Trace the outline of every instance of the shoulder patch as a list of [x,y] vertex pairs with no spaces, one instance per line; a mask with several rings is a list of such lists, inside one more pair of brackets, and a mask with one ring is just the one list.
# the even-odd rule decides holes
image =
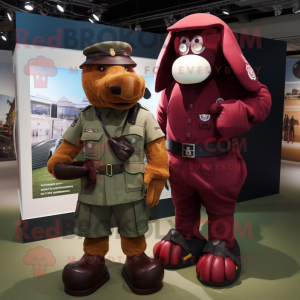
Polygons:
[[91,108],[92,106],[93,105],[88,105],[88,106],[84,108],[81,112],[83,112]]
[[149,110],[146,106],[142,105],[141,104],[141,108],[145,109],[145,110],[149,111]]
[[75,126],[78,121],[80,117],[80,112],[74,119],[71,125],[73,128]]

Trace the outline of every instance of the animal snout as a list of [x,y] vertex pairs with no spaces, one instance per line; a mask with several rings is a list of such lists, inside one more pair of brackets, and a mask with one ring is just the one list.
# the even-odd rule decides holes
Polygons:
[[111,86],[110,89],[111,93],[115,95],[120,95],[121,93],[121,86]]
[[144,78],[134,74],[127,74],[125,75],[115,75],[107,77],[108,88],[109,88],[111,95],[114,95],[127,101],[133,100],[137,97],[141,97],[143,96],[143,92],[145,88],[145,82]]

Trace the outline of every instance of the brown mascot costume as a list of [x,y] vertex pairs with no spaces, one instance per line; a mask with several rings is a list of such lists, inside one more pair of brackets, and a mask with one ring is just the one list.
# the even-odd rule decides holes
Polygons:
[[[112,213],[114,213],[121,238],[122,249],[127,258],[122,270],[122,275],[132,292],[139,294],[151,294],[161,289],[164,273],[161,263],[156,259],[148,257],[144,252],[146,248],[145,234],[148,230],[150,207],[157,205],[166,180],[169,176],[167,151],[164,134],[149,110],[137,102],[143,97],[150,98],[150,93],[145,86],[145,79],[134,72],[135,62],[130,58],[131,46],[123,42],[103,42],[91,46],[83,50],[87,60],[81,65],[83,89],[91,105],[84,109],[75,119],[63,136],[63,142],[49,161],[47,167],[49,172],[59,180],[82,178],[75,214],[75,234],[85,237],[83,248],[85,254],[79,261],[66,265],[62,275],[66,293],[73,296],[84,296],[93,293],[109,280],[110,276],[104,258],[109,249],[110,224]],[[82,148],[84,161],[75,161]],[[143,161],[145,153],[147,160],[146,168]]]

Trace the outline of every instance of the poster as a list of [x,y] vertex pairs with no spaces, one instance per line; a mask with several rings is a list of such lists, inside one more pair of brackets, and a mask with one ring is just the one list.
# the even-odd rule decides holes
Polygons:
[[[32,199],[79,193],[81,179],[64,181],[55,179],[47,170],[47,162],[55,152],[63,140],[62,136],[71,124],[76,116],[89,104],[81,84],[81,69],[77,70],[61,68],[57,68],[52,64],[48,62],[41,66],[30,65],[23,70],[30,75],[30,98],[31,120],[31,144],[32,166]],[[139,102],[149,108],[154,115],[156,114],[156,109],[160,95],[154,92],[154,76],[144,76],[146,80],[146,85],[153,96],[148,100],[142,98]],[[83,160],[83,154],[81,151],[75,160]]]
[[14,97],[9,96],[0,94],[0,162],[2,161],[15,160],[16,158],[14,143],[14,138],[13,133],[14,129],[15,109],[15,101]]
[[16,160],[16,157],[14,141],[15,140],[14,133],[14,125],[16,109],[15,99],[14,84],[14,79],[12,59],[12,51],[0,50],[0,83],[1,81],[0,90],[0,162],[5,161]]
[[285,160],[300,162],[300,124],[299,126],[300,118],[300,57],[296,58],[291,58],[287,60],[286,67],[286,79],[285,86],[284,105],[284,109],[282,127],[282,159]]

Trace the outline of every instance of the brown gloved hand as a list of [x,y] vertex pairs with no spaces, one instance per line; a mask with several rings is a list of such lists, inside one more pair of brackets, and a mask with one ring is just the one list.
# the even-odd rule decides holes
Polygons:
[[169,174],[168,157],[165,139],[166,138],[162,137],[147,144],[146,143],[146,148],[147,164],[145,169],[144,178],[144,182],[145,186],[148,186],[147,199],[147,204],[151,207],[158,204],[159,202],[160,195],[165,185],[165,180],[169,178]]
[[146,201],[147,199],[147,204],[151,207],[152,207],[158,204],[161,193],[164,188],[165,184],[165,180],[157,179],[152,179],[148,186],[147,191],[147,196]]
[[96,183],[97,175],[96,170],[99,165],[101,165],[102,160],[93,159],[89,159],[85,161],[76,161],[72,164],[62,163],[55,165],[54,170],[57,179],[62,180],[72,180],[84,177],[85,175],[87,178],[87,184],[85,185],[85,189],[92,190],[94,189]]
[[84,188],[89,190],[93,190],[95,187],[97,176],[98,176],[96,172],[97,168],[101,164],[102,160],[94,159],[89,159],[87,160],[86,160],[84,165],[82,167],[89,171],[88,172],[86,176],[87,176],[87,183]]
[[62,180],[72,180],[84,177],[85,176],[88,174],[88,169],[87,169],[82,166],[65,163],[59,163],[55,165],[54,170],[55,175],[57,179]]

